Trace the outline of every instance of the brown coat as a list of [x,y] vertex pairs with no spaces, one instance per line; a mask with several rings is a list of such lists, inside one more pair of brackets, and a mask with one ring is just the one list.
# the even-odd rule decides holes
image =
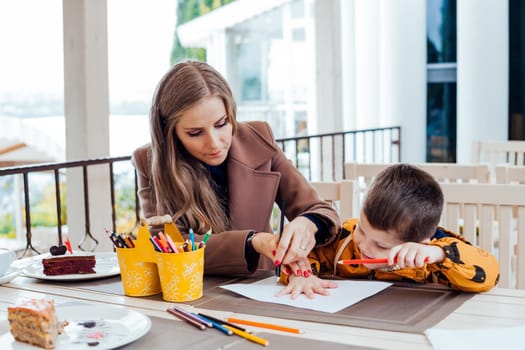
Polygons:
[[[274,203],[286,202],[285,214],[289,221],[302,214],[312,213],[322,217],[330,225],[330,239],[322,244],[328,244],[334,239],[340,228],[340,219],[335,210],[328,204],[321,200],[314,189],[279,148],[275,143],[272,132],[268,124],[263,122],[240,123],[234,136],[227,160],[227,165],[230,221],[232,230],[213,234],[207,242],[205,254],[205,274],[245,275],[250,273],[247,268],[244,252],[246,237],[251,230],[258,232],[271,232],[270,219]],[[150,181],[151,175],[151,145],[147,144],[134,151],[132,161],[137,170],[139,185],[138,193],[144,216],[164,215],[168,213],[156,213],[151,197],[153,194]],[[272,262],[267,258],[260,256],[259,268],[273,268]],[[187,232],[187,228],[180,228],[183,232]]]

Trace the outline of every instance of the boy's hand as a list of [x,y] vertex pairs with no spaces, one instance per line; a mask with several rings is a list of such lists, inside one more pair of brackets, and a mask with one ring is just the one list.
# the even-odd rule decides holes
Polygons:
[[391,248],[388,258],[388,264],[392,265],[396,264],[400,268],[410,268],[423,267],[425,263],[432,264],[442,262],[445,258],[445,252],[441,247],[437,246],[420,243],[411,242],[407,242]]
[[337,284],[333,281],[327,280],[323,280],[312,274],[310,277],[299,277],[292,275],[289,278],[289,284],[275,295],[279,297],[283,295],[290,294],[292,300],[297,298],[299,295],[303,294],[310,299],[314,298],[316,294],[325,295],[329,295],[329,291],[325,288],[337,288]]

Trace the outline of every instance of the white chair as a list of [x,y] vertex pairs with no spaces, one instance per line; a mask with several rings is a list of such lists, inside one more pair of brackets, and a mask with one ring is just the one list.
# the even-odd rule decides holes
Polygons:
[[493,253],[498,257],[501,271],[499,286],[509,288],[516,288],[525,289],[525,186],[512,184],[473,184],[441,183],[445,201],[441,223],[444,227],[459,233],[461,228],[465,238],[473,244]]
[[359,213],[358,204],[358,187],[356,181],[346,180],[342,180],[337,182],[313,182],[311,183],[322,199],[332,204],[337,210],[342,221],[348,218],[354,217],[358,217]]
[[417,163],[416,166],[429,173],[439,182],[448,183],[448,182],[473,183],[490,183],[490,170],[488,164],[467,164],[445,163]]
[[[413,165],[429,173],[439,182],[461,182],[488,183],[490,180],[490,170],[487,164],[468,164],[446,163],[414,163]],[[345,179],[358,180],[364,180],[364,183],[369,184],[374,177],[381,171],[389,166],[394,165],[391,163],[345,163]]]
[[525,166],[503,165],[496,165],[495,170],[496,183],[501,184],[508,184],[512,183],[521,184],[525,184]]
[[491,167],[491,171],[497,165],[503,163],[512,165],[525,166],[525,141],[480,141],[474,143],[473,152],[473,159],[474,163],[483,164],[487,164]]
[[[311,184],[317,192],[320,198],[331,204],[340,216],[341,222],[348,218],[358,217],[359,213],[358,200],[358,187],[356,182],[351,180],[342,180],[335,182],[311,182]],[[275,203],[270,220],[270,225],[274,231],[278,230],[280,223],[280,215],[281,211]]]
[[[488,183],[490,179],[490,173],[489,166],[485,164],[467,164],[445,163],[417,163],[412,164],[431,174],[438,182],[483,183]],[[345,179],[357,181],[359,187],[358,208],[360,208],[363,201],[365,193],[372,181],[379,172],[394,164],[392,163],[353,163],[349,162],[345,164]]]

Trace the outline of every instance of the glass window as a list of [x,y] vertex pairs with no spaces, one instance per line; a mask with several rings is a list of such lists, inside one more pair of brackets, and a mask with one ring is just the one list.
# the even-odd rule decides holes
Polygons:
[[525,4],[520,0],[511,0],[509,4],[509,20],[510,24],[509,43],[509,111],[510,115],[509,126],[509,140],[525,140],[525,89],[524,87],[525,77]]
[[456,0],[427,0],[427,63],[456,62]]
[[428,83],[427,89],[427,162],[455,162],[456,158],[456,83]]
[[234,26],[227,31],[228,41],[234,43],[229,68],[231,83],[238,105],[238,120],[263,120],[269,122],[276,138],[294,136],[296,131],[293,123],[285,120],[293,120],[294,114],[307,115],[307,100],[309,89],[313,88],[309,74],[312,70],[313,60],[313,55],[308,53],[312,46],[307,44],[308,40],[306,25],[312,21],[304,21],[306,3],[302,0],[297,0],[263,13]]
[[456,0],[427,0],[427,106],[427,129],[426,133],[427,143],[426,162],[456,162],[456,105],[456,40]]

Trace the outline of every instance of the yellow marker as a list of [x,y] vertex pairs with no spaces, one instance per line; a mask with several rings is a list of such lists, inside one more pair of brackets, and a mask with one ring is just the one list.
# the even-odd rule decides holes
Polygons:
[[223,325],[223,327],[230,330],[235,334],[253,342],[257,343],[261,345],[266,346],[269,344],[269,341],[267,340],[252,334],[245,332],[233,327],[227,325]]

